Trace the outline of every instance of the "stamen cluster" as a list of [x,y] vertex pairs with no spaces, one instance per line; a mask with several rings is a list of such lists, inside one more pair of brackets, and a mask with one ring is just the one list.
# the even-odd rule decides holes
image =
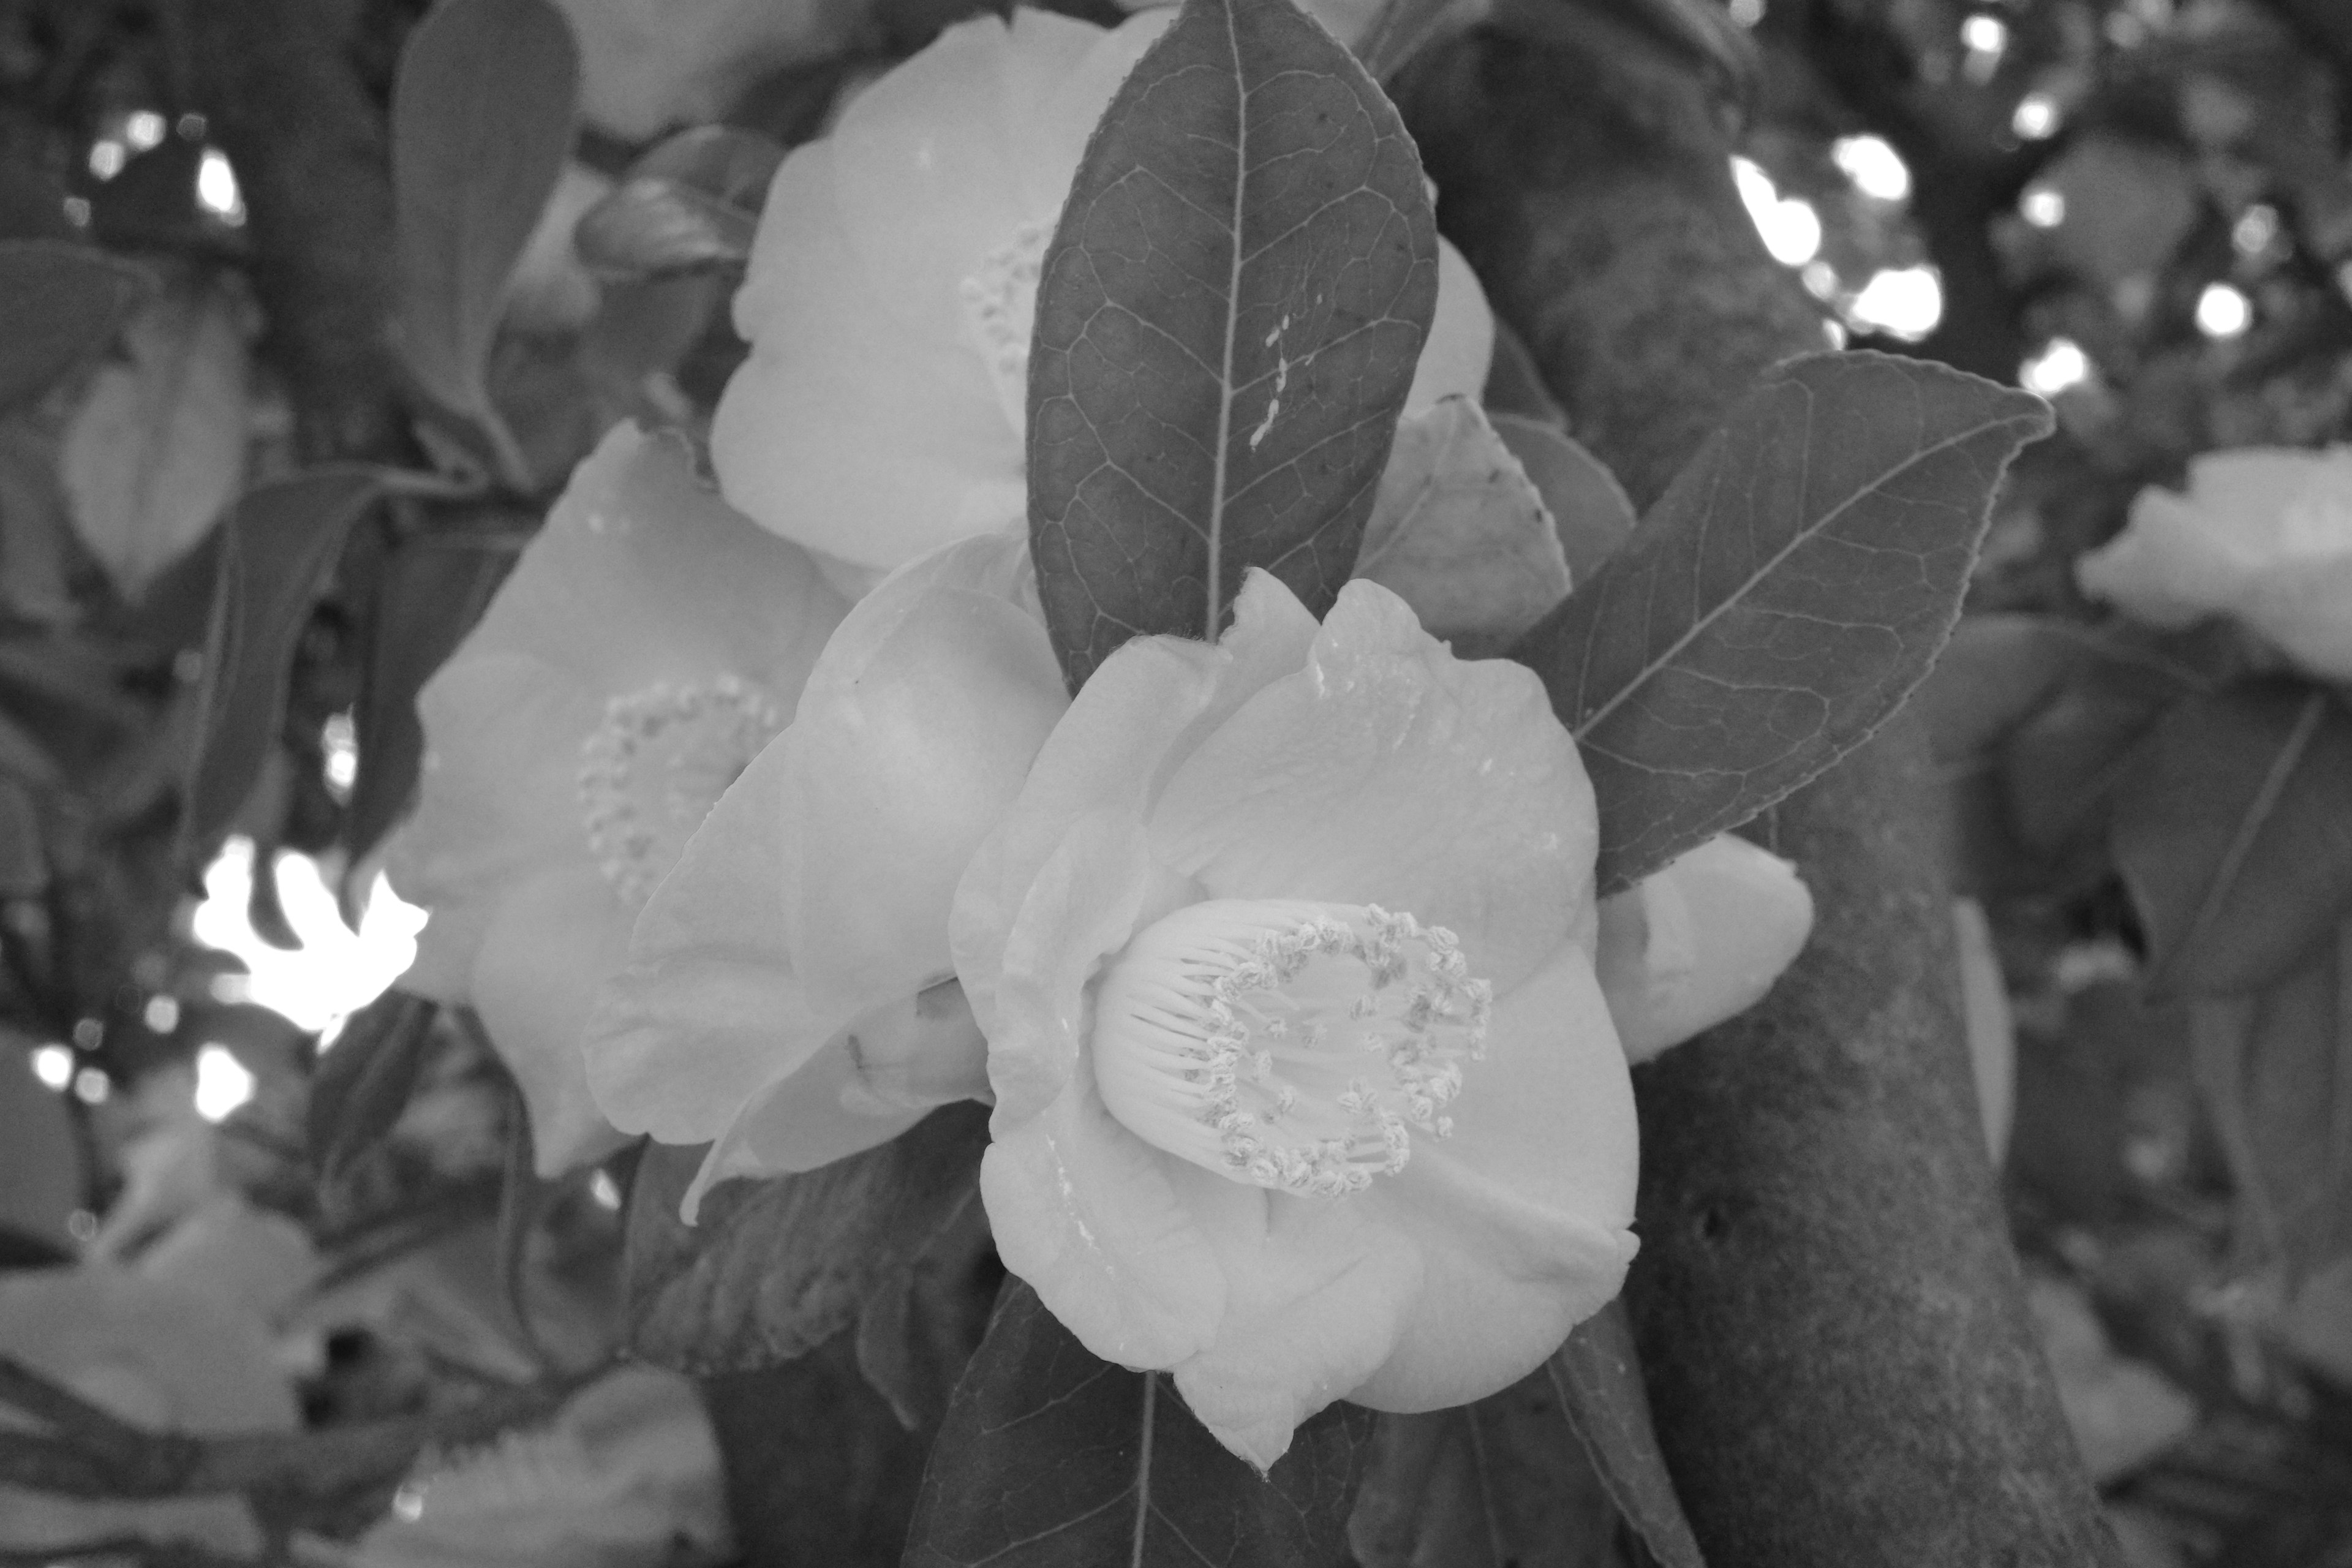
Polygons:
[[674,864],[686,841],[728,786],[782,729],[786,717],[761,687],[730,672],[705,683],[661,683],[612,699],[598,727],[583,744],[578,792],[590,849],[600,868],[625,901],[641,906]]

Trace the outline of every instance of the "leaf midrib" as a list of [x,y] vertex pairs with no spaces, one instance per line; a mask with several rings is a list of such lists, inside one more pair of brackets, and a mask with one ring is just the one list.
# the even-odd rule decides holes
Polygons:
[[[1237,95],[1234,150],[1234,181],[1229,235],[1230,258],[1220,383],[1220,402],[1207,537],[1206,605],[1203,640],[1213,643],[1218,639],[1223,616],[1222,585],[1222,532],[1227,503],[1225,492],[1229,457],[1233,443],[1234,364],[1238,332],[1239,301],[1244,267],[1243,224],[1248,178],[1249,92],[1241,69],[1241,47],[1233,6],[1223,10]],[[1140,1552],[1141,1540],[1139,1522],[1136,1547]]]
[[2223,910],[2255,842],[2276,811],[2280,797],[2300,766],[2325,718],[2329,698],[2325,691],[2314,691],[2306,698],[2287,737],[2275,756],[2201,895],[2189,927],[2150,980],[2163,984],[2184,954],[2196,950]]
[[[1607,701],[1574,725],[1572,734],[1580,742],[1658,673],[1668,668],[1724,614],[1742,601],[1792,554],[1819,535],[1867,496],[1877,492],[1899,475],[1938,454],[2002,426],[2016,424],[2021,416],[1984,422],[1914,452],[1862,486],[1812,523],[1798,531],[1760,566],[1750,573],[1737,588],[1702,614],[1662,652],[1649,659]],[[1815,395],[1811,388],[1791,381],[1805,395],[1809,407],[1806,427],[1811,430]]]

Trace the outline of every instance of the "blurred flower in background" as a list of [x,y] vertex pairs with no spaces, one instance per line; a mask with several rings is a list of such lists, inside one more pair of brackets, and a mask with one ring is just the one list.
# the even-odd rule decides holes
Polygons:
[[642,141],[676,125],[719,119],[743,90],[774,69],[841,53],[869,9],[865,0],[559,0],[581,52],[583,113],[596,127],[627,141]]

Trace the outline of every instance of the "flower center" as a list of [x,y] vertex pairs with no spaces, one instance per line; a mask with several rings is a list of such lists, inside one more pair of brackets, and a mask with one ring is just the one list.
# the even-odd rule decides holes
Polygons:
[[1461,1089],[1465,1062],[1481,1057],[1492,1004],[1492,985],[1468,975],[1454,933],[1376,907],[1285,900],[1210,900],[1183,908],[1141,931],[1103,975],[1097,991],[1092,1060],[1105,1104],[1132,1131],[1156,1146],[1241,1182],[1302,1194],[1334,1196],[1360,1190],[1406,1164],[1414,1129],[1444,1138],[1452,1129],[1444,1109]]
[[1030,223],[1018,227],[1009,243],[986,254],[976,271],[961,282],[960,290],[969,337],[988,368],[999,402],[1015,433],[1025,433],[1025,405],[1028,366],[1041,266],[1054,231],[1053,223]]
[[730,673],[707,682],[661,683],[610,700],[602,722],[583,743],[577,785],[591,853],[621,898],[632,906],[641,906],[678,859],[687,841],[724,792],[783,726],[786,718],[763,688]]

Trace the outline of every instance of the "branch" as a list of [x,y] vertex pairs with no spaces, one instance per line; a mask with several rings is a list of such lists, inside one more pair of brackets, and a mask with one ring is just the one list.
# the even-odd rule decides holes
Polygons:
[[[1900,721],[1773,814],[1774,846],[1798,860],[1820,907],[1814,941],[1763,1005],[1635,1073],[1643,1152],[1636,1258],[1627,1292],[1662,1447],[1708,1560],[1742,1568],[1963,1568],[2119,1563],[2063,1421],[2032,1325],[1973,1104],[1930,777],[1916,725]],[[1642,36],[1581,6],[1529,0],[1506,24],[1432,52],[1399,85],[1406,117],[1441,193],[1440,219],[1532,351],[1582,438],[1614,468],[1637,503],[1654,500],[1734,398],[1772,361],[1822,344],[1819,318],[1791,276],[1765,255],[1731,185],[1725,146],[1696,82]]]

